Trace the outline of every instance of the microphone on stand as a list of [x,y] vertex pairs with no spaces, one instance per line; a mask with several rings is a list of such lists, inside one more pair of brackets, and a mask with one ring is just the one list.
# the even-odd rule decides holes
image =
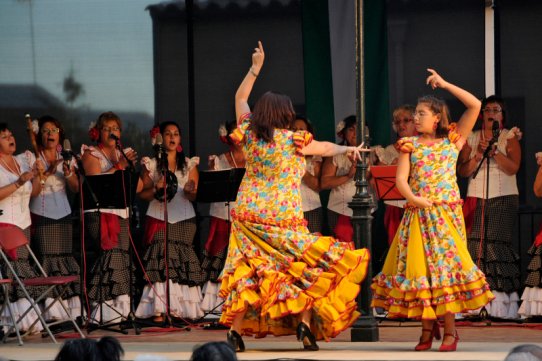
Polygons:
[[498,121],[496,120],[494,120],[492,126],[492,130],[493,138],[496,142],[497,141],[500,134],[500,125]]
[[117,146],[120,146],[120,141],[119,137],[112,133],[109,134],[109,139],[114,139],[117,144]]
[[156,154],[158,160],[160,161],[162,156],[163,146],[163,138],[161,134],[159,133],[158,133],[155,138],[155,142],[153,146],[153,148]]
[[69,170],[70,166],[70,163],[72,159],[75,155],[72,150],[71,147],[70,141],[68,139],[64,139],[63,144],[63,149],[61,152],[62,158],[63,156],[64,163],[68,168]]

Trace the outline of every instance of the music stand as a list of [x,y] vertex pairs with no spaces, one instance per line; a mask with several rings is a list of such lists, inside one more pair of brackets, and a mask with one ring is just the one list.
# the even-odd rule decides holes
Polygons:
[[379,199],[386,200],[404,200],[404,198],[396,187],[396,179],[397,165],[391,165],[389,166],[371,166],[370,171],[374,181],[375,187],[376,192]]
[[[139,173],[129,170],[118,170],[111,174],[103,174],[85,177],[82,186],[87,188],[88,192],[83,192],[83,210],[104,209],[123,209],[128,208],[130,213],[132,203],[135,198],[136,190],[139,177]],[[95,329],[104,329],[116,332],[126,333],[124,321],[116,323],[103,324],[103,305],[111,307],[104,302],[102,292],[102,281],[103,263],[100,267],[100,285],[99,296],[97,302],[100,307],[100,320],[98,325],[89,324],[89,332]],[[134,317],[130,316],[133,312],[133,295],[132,254],[130,251],[130,278],[129,282],[130,292],[130,313],[126,321],[131,318],[133,323]],[[132,326],[139,334],[139,329],[133,324]],[[120,330],[113,329],[112,326],[120,326]],[[87,317],[92,318],[92,313]],[[112,309],[117,313],[116,309]],[[132,245],[129,245],[130,250]],[[119,315],[122,319],[120,312]]]
[[[199,174],[198,189],[196,197],[196,202],[206,203],[225,202],[228,210],[228,223],[230,223],[230,202],[235,201],[237,197],[238,190],[246,170],[245,168],[233,168],[225,170],[213,170],[201,171]],[[221,305],[217,305],[216,307],[205,314],[201,319],[203,319]],[[219,328],[216,324],[213,328]]]
[[246,170],[245,168],[233,168],[226,170],[213,170],[201,171],[199,174],[198,188],[195,202],[205,203],[225,202],[229,205],[228,203],[236,200],[238,190]]

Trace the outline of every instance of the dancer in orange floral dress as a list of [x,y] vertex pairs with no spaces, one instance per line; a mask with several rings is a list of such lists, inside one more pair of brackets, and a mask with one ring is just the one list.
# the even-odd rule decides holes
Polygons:
[[306,350],[318,350],[317,339],[334,337],[357,320],[356,298],[365,275],[369,257],[367,249],[347,250],[336,239],[309,233],[301,206],[300,185],[305,169],[304,155],[332,156],[344,152],[357,159],[364,146],[340,146],[332,143],[315,141],[307,131],[289,131],[296,116],[288,96],[270,92],[265,93],[256,103],[252,114],[248,105],[248,98],[265,59],[263,48],[260,42],[252,56],[252,65],[236,93],[235,103],[238,126],[231,138],[243,144],[246,160],[246,173],[239,190],[236,206],[232,212],[232,227],[226,263],[222,275],[220,295],[225,301],[220,322],[231,327],[227,341],[238,351],[245,350],[241,334],[263,337],[270,333],[277,336],[296,334]]

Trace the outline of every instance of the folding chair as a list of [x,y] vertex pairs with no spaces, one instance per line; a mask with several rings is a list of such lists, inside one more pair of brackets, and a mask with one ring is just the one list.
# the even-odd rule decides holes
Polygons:
[[[15,317],[13,309],[11,307],[9,299],[9,290],[12,284],[12,279],[3,279],[0,271],[0,293],[3,297],[3,301],[0,307],[0,317],[7,309],[8,315],[8,321],[4,322],[0,321],[0,328],[6,326],[10,327],[6,331],[5,335],[9,335],[9,331],[14,328],[18,341],[19,345],[22,347],[23,343]],[[4,343],[6,339],[4,336]]]
[[[39,318],[33,322],[29,328],[30,331],[34,325],[39,319],[43,327],[54,343],[58,343],[49,327],[63,322],[62,320],[47,323],[43,317],[40,309],[38,303],[46,298],[49,294],[53,295],[54,299],[52,303],[45,308],[44,313],[48,311],[54,304],[58,302],[64,310],[75,328],[82,338],[86,338],[69,311],[61,300],[63,295],[72,282],[79,282],[79,276],[60,276],[48,277],[35,255],[29,246],[27,238],[19,227],[0,227],[0,255],[13,275],[15,282],[15,286],[20,287],[31,306],[22,313],[16,321],[14,326],[9,327],[8,331],[4,337],[4,340],[14,327],[17,331],[17,324],[33,309]],[[33,278],[21,279],[16,273],[5,252],[18,249],[20,247],[26,247],[29,253],[29,260],[32,259],[42,276]],[[46,290],[38,297],[34,300],[27,291],[28,286],[45,286]]]

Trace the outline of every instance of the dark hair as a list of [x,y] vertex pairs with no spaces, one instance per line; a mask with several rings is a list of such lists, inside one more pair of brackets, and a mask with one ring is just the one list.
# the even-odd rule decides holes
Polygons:
[[303,121],[306,125],[307,129],[308,132],[314,135],[314,128],[312,124],[305,116],[298,114],[296,114],[294,121],[295,124],[295,121],[299,120]]
[[59,144],[63,144],[64,138],[65,140],[65,135],[64,130],[60,122],[55,118],[49,115],[45,115],[41,117],[40,117],[38,121],[39,130],[38,131],[38,136],[36,136],[36,140],[37,144],[41,147],[44,147],[42,140],[41,134],[43,127],[46,123],[51,123],[55,125],[60,131],[59,132]]
[[92,339],[80,339],[70,340],[65,343],[57,355],[54,361],[70,361],[74,360],[83,361],[119,361],[124,354],[124,350],[117,339],[111,336],[105,336],[97,341]]
[[250,128],[254,133],[256,137],[265,141],[266,142],[272,142],[275,128],[284,129],[290,129],[292,124],[295,119],[295,112],[290,98],[285,95],[269,91],[261,96],[256,103],[253,110]]
[[237,129],[237,122],[234,120],[230,120],[224,124],[225,129],[226,127],[227,134],[225,138],[224,138],[227,145],[231,146],[235,144],[234,143],[230,137],[230,135],[235,131],[233,130]]
[[228,343],[224,342],[209,342],[195,348],[189,361],[237,361],[235,350]]
[[0,132],[5,132],[3,131],[9,130],[9,128],[8,124],[4,122],[0,122]]
[[437,126],[436,133],[436,138],[444,138],[448,136],[449,131],[448,129],[450,122],[451,117],[450,116],[449,109],[445,102],[442,99],[429,95],[418,98],[418,104],[424,104],[428,106],[431,111],[435,114],[440,114],[441,116]]
[[488,103],[497,103],[501,107],[502,115],[502,121],[501,123],[503,127],[506,122],[506,106],[503,98],[496,95],[490,95],[490,96],[483,99],[481,105],[481,113],[483,113],[483,110]]
[[115,121],[120,129],[122,130],[122,122],[119,116],[113,112],[111,111],[110,111],[100,114],[97,120],[96,127],[99,131],[100,130],[102,129],[105,122],[108,121]]
[[532,344],[524,344],[513,347],[507,356],[506,355],[505,361],[529,361],[542,360],[542,347]]
[[[184,175],[186,164],[185,154],[184,151],[184,147],[182,147],[182,140],[180,144],[182,148],[181,152],[177,152],[176,155],[177,169],[181,171]],[[166,121],[159,124],[160,132],[163,136],[165,130],[167,126],[175,126],[179,132],[180,136],[181,134],[181,130],[179,126],[176,122],[172,121]]]
[[347,145],[347,141],[345,135],[346,130],[354,125],[356,125],[356,116],[354,115],[350,115],[348,116],[342,120],[344,122],[344,126],[337,134],[342,140],[343,141],[339,144],[346,145]]

